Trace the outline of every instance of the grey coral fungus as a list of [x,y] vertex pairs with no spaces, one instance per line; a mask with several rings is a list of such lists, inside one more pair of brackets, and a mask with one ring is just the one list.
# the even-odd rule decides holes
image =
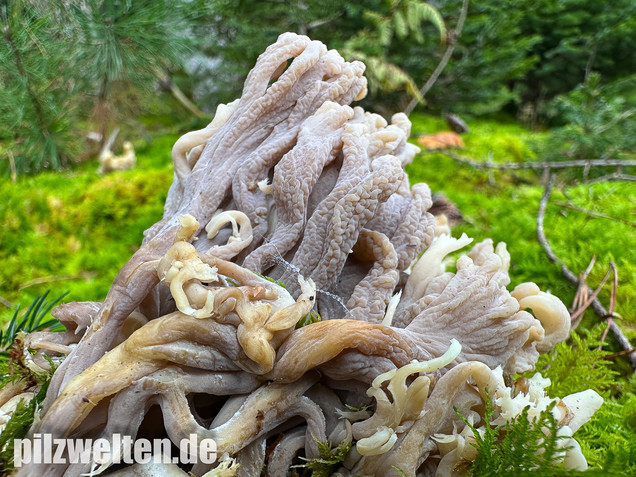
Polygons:
[[[396,464],[412,475],[439,463],[441,471],[459,458],[470,458],[469,437],[458,426],[453,404],[481,426],[485,387],[494,392],[503,417],[511,397],[500,376],[533,369],[537,356],[568,336],[569,321],[561,301],[528,283],[508,292],[510,258],[504,246],[483,241],[457,260],[455,272],[444,269],[445,256],[468,245],[472,240],[440,234],[430,213],[431,193],[426,183],[410,186],[404,166],[412,161],[418,149],[407,142],[411,124],[404,114],[395,114],[390,121],[348,104],[366,94],[363,63],[345,61],[337,52],[303,36],[286,33],[263,52],[246,81],[241,98],[218,108],[214,120],[202,130],[185,134],[173,147],[174,181],[167,198],[163,218],[147,230],[142,246],[121,269],[103,303],[72,303],[58,307],[54,312],[68,328],[65,333],[35,333],[29,337],[38,365],[46,366],[45,355],[62,362],[53,376],[40,417],[29,433],[51,433],[55,438],[99,436],[108,440],[114,434],[162,436],[164,432],[175,442],[189,434],[216,439],[220,464],[196,463],[191,471],[196,475],[259,475],[262,467],[272,476],[285,476],[295,461],[320,457],[317,441],[331,440],[333,446],[356,441],[340,465],[340,475],[394,475]],[[69,476],[91,471],[91,464],[27,465],[17,475]],[[174,466],[154,466],[152,475],[187,475]],[[347,406],[372,405],[366,412],[346,412]],[[296,329],[296,323],[310,315],[312,323]]]

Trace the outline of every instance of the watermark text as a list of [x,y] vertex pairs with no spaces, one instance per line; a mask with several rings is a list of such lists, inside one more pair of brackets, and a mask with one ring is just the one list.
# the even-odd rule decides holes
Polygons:
[[65,439],[55,438],[50,434],[39,434],[35,433],[32,439],[14,439],[14,466],[18,468],[28,464],[112,464],[157,463],[192,464],[199,462],[206,464],[212,464],[217,460],[216,443],[213,439],[205,438],[200,439],[197,434],[190,434],[188,438],[181,439],[176,456],[171,455],[175,452],[172,442],[168,438],[158,439],[134,439],[130,436],[118,434],[114,434],[111,439],[102,438],[94,439]]

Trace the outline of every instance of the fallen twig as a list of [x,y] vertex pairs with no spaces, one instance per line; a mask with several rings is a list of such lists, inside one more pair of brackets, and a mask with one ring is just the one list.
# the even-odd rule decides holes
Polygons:
[[550,196],[555,178],[554,174],[552,174],[547,181],[543,196],[540,201],[537,219],[537,234],[538,240],[544,249],[550,260],[558,265],[565,276],[569,281],[578,285],[579,284],[578,279],[560,260],[553,252],[545,236],[544,229],[544,219],[546,206]]
[[107,139],[103,135],[100,141],[104,141],[99,154],[100,159],[106,152],[111,150],[120,131],[120,127],[116,126]]
[[[564,264],[559,259],[552,250],[545,236],[544,229],[544,220],[546,207],[552,191],[552,186],[556,177],[552,174],[546,182],[545,190],[540,201],[537,217],[537,234],[538,240],[550,260],[559,266],[563,274],[569,281],[577,286],[581,286],[578,277]],[[622,332],[614,320],[608,320],[608,328],[612,333],[621,347],[625,350],[632,350],[626,354],[632,368],[636,370],[636,354],[633,347],[626,336]],[[598,298],[594,298],[590,304],[599,317],[606,318],[612,316],[609,312],[600,302]],[[588,295],[592,294],[588,289]]]
[[[511,170],[528,169],[539,170],[573,168],[598,167],[607,167],[636,166],[636,160],[606,159],[591,159],[564,161],[543,161],[539,162],[533,161],[515,162],[497,163],[489,160],[479,161],[459,155],[449,150],[435,151],[443,154],[461,163],[475,168],[482,169]],[[633,176],[611,174],[612,177],[625,177],[625,180],[633,180]]]
[[636,175],[631,175],[625,174],[618,172],[614,172],[614,173],[599,177],[585,182],[585,184],[591,184],[600,182],[617,181],[636,181]]
[[18,290],[22,290],[29,287],[36,285],[53,282],[60,281],[76,279],[90,279],[96,277],[98,273],[92,272],[80,272],[82,273],[42,277],[33,279],[22,284],[18,288]]
[[13,305],[10,301],[5,298],[1,296],[0,297],[0,304],[1,304],[8,308],[12,308],[13,306]]
[[591,217],[598,218],[602,218],[610,220],[624,224],[632,227],[636,227],[636,223],[615,217],[606,214],[577,206],[568,202],[555,202],[555,205],[577,211],[585,214]]
[[[596,255],[594,254],[587,267],[584,272],[579,275],[579,283],[571,309],[569,310],[571,314],[580,307],[581,307],[588,295],[588,287],[586,282],[587,278],[593,267],[596,261]],[[572,319],[571,326],[573,329],[577,327],[580,321],[581,316],[579,319],[570,318]]]
[[177,85],[173,83],[172,78],[164,71],[156,67],[155,73],[163,87],[170,91],[170,92],[177,101],[197,117],[201,119],[208,118],[208,115],[197,107],[183,92]]
[[8,152],[11,175],[11,180],[15,185],[17,178],[17,172],[15,163],[15,159],[13,154],[11,150]]

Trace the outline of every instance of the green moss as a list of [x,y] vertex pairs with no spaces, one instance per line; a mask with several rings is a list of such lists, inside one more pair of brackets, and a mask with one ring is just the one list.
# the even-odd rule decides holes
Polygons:
[[[493,160],[518,162],[527,159],[535,158],[535,154],[530,146],[529,138],[544,137],[544,133],[532,133],[515,123],[503,123],[499,121],[480,119],[474,122],[469,121],[470,133],[462,135],[468,155],[475,158],[483,158],[492,157]],[[409,117],[413,123],[413,136],[450,130],[448,126],[441,118],[427,116],[420,114],[414,114]]]
[[467,475],[478,477],[493,476],[531,476],[542,477],[572,476],[617,477],[625,475],[633,475],[636,470],[636,441],[633,440],[634,425],[624,414],[630,411],[631,402],[626,405],[621,405],[613,401],[606,402],[590,421],[581,428],[574,436],[580,444],[589,466],[587,471],[566,470],[560,462],[564,456],[564,447],[557,433],[559,426],[551,410],[555,406],[555,401],[536,418],[529,420],[527,406],[519,416],[499,427],[493,427],[490,423],[493,416],[492,403],[489,396],[485,403],[484,429],[483,434],[478,431],[459,413],[460,417],[473,431],[476,441],[477,456],[468,469]]
[[595,413],[591,420],[582,427],[575,435],[591,468],[602,468],[623,475],[636,475],[636,426],[636,396],[632,393],[625,393],[621,398],[606,400],[599,410]]
[[16,439],[21,439],[25,438],[35,418],[37,411],[45,397],[50,379],[50,374],[41,385],[35,397],[28,402],[20,401],[8,422],[4,430],[0,435],[0,472],[4,475],[11,475],[13,470],[14,444]]
[[[143,240],[143,231],[161,218],[166,195],[172,180],[170,150],[176,136],[168,135],[159,138],[137,152],[138,166],[133,170],[100,176],[95,172],[97,163],[89,163],[84,170],[76,170],[63,173],[46,173],[29,177],[19,177],[15,184],[5,179],[0,184],[0,196],[7,198],[0,203],[0,258],[4,266],[0,269],[0,295],[12,302],[29,302],[49,288],[54,295],[70,290],[69,300],[102,300],[118,271]],[[10,319],[11,310],[0,310],[0,321]]]
[[311,471],[311,477],[327,477],[333,474],[346,458],[351,450],[353,443],[352,441],[342,441],[337,447],[332,448],[331,443],[318,440],[314,438],[317,444],[319,453],[319,457],[312,459],[306,459],[301,457],[301,459],[306,461],[306,464],[297,467],[303,468]]
[[552,413],[553,403],[536,418],[530,419],[528,415],[529,407],[524,408],[520,415],[503,425],[495,428],[490,424],[493,417],[492,403],[488,395],[485,404],[485,410],[484,419],[485,423],[483,435],[466,419],[458,413],[461,418],[472,430],[476,441],[477,455],[466,475],[478,477],[485,476],[503,476],[530,475],[549,477],[572,474],[564,470],[556,463],[563,459],[564,453],[559,437],[557,436],[558,424]]

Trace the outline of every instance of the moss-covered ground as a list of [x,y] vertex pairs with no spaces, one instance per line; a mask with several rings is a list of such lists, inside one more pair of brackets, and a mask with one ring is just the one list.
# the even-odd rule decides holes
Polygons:
[[[59,173],[47,172],[35,176],[19,177],[14,185],[6,176],[0,179],[0,261],[4,264],[0,269],[0,296],[11,303],[31,304],[32,300],[50,288],[52,298],[69,290],[68,300],[102,300],[118,271],[143,240],[143,231],[161,217],[165,198],[172,179],[170,152],[177,135],[167,133],[147,142],[136,143],[137,167],[133,170],[113,173],[103,176],[97,174],[97,161],[89,161],[69,171]],[[0,318],[4,323],[11,315],[11,311],[1,304]]]
[[[50,289],[52,298],[69,291],[65,301],[102,300],[117,272],[141,242],[144,230],[161,217],[164,201],[172,179],[170,150],[178,134],[164,131],[135,143],[138,162],[134,170],[99,176],[96,161],[88,161],[70,171],[18,178],[15,184],[7,177],[0,178],[0,295],[0,322],[6,322],[13,314],[12,304],[29,305],[35,297]],[[464,232],[478,241],[487,238],[506,242],[512,257],[511,272],[512,285],[529,280],[558,296],[569,306],[576,289],[563,278],[558,267],[548,260],[536,237],[536,218],[543,187],[537,174],[482,171],[460,164],[442,153],[419,154],[407,169],[413,182],[427,182],[434,193],[443,193],[458,205],[465,220],[454,228],[454,236]],[[598,261],[587,281],[595,287],[607,271],[610,259],[617,265],[619,280],[616,310],[621,316],[618,322],[628,336],[636,342],[636,262],[634,254],[636,186],[625,182],[576,183],[570,175],[559,177],[546,212],[545,231],[553,250],[570,269],[577,273],[583,271],[594,254]],[[614,358],[613,368],[620,374],[615,385],[606,392],[607,402],[588,426],[580,431],[582,446],[591,464],[601,466],[614,442],[624,446],[620,459],[628,473],[636,470],[636,405],[634,380],[626,359]],[[470,123],[471,132],[463,136],[466,146],[460,154],[475,158],[504,162],[536,159],[530,147],[531,142],[540,139],[547,133],[532,133],[513,123],[479,120]],[[441,119],[413,115],[413,136],[448,129]],[[599,319],[589,311],[579,329],[591,328]],[[609,305],[609,283],[600,294],[601,302]],[[561,205],[563,202],[605,216],[601,217]],[[606,348],[613,352],[621,351],[610,337]]]

